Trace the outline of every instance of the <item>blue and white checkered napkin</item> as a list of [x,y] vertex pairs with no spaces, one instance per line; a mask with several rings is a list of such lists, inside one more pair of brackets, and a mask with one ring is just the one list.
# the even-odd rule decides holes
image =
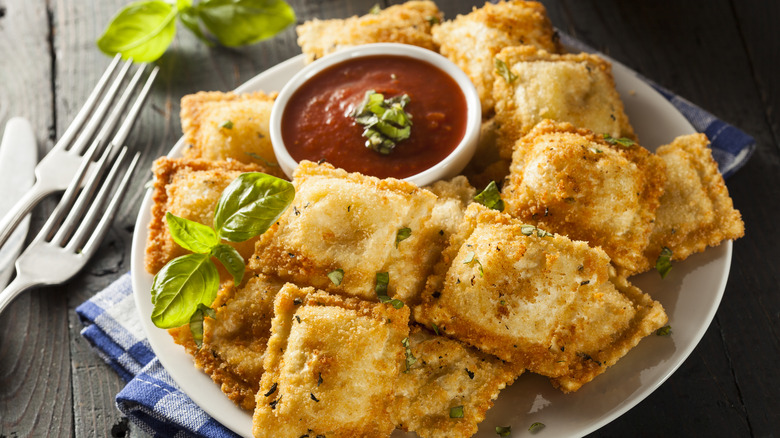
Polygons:
[[238,436],[209,416],[179,389],[153,352],[142,329],[132,292],[131,275],[127,273],[96,295],[78,307],[76,311],[85,326],[81,333],[96,349],[98,354],[128,383],[116,398],[117,408],[146,432],[156,437],[234,437]]
[[[157,359],[144,335],[133,300],[130,275],[126,274],[110,286],[80,306],[76,310],[86,326],[81,334],[95,347],[99,355],[117,371],[128,384],[116,397],[118,408],[136,424],[152,435],[160,437],[202,436],[213,437],[235,437],[236,435],[210,417],[179,389]],[[671,102],[691,123],[697,131],[705,133],[710,140],[713,153],[723,175],[728,177],[745,163],[756,147],[755,140],[750,136],[648,80],[643,78]],[[595,51],[561,32],[562,41],[568,46],[590,52]]]

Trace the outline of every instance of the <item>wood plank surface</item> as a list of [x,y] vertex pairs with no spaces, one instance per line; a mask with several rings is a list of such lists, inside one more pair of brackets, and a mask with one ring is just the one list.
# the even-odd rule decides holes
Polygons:
[[[776,71],[780,64],[780,3],[757,0],[630,1],[610,0],[544,0],[554,25],[753,135],[758,143],[756,155],[726,183],[746,225],[746,237],[735,243],[730,278],[721,307],[698,347],[669,380],[635,408],[591,435],[595,437],[628,436],[776,436],[780,426],[780,374],[775,370],[780,353],[780,277],[776,263],[780,258],[780,234],[775,230],[780,204],[780,85]],[[146,107],[127,143],[142,154],[141,169],[100,252],[82,273],[63,286],[37,289],[20,296],[0,318],[0,437],[23,436],[147,436],[124,420],[114,404],[114,396],[125,384],[99,357],[79,334],[82,327],[73,309],[129,270],[132,234],[153,159],[166,153],[180,137],[179,102],[181,96],[201,90],[231,90],[262,71],[300,52],[292,27],[275,38],[250,47],[235,49],[205,47],[180,25],[173,45],[157,63],[161,71]],[[113,15],[127,2],[122,0],[0,0],[0,125],[16,114],[31,119],[42,155],[67,126],[109,61],[93,44]],[[402,1],[324,1],[290,0],[300,22],[313,18],[332,18],[363,14],[378,2],[382,7]],[[467,12],[483,1],[437,1],[448,19]],[[53,205],[53,199],[34,212],[33,230],[37,230]]]

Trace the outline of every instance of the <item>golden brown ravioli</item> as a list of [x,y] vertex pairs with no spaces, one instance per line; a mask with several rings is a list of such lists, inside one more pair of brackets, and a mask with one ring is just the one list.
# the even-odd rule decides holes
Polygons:
[[[478,426],[502,389],[513,382],[523,370],[456,340],[440,336],[414,324],[409,335],[410,366],[398,376],[392,412],[393,421],[403,430],[416,432],[418,436],[425,438],[446,438],[469,437],[476,433]],[[451,418],[451,410],[457,410],[462,406],[463,418]]]
[[478,204],[470,204],[459,233],[452,237],[434,274],[428,280],[422,303],[414,309],[415,320],[430,326],[435,323],[440,333],[468,343],[486,352],[533,372],[558,379],[559,385],[566,391],[574,390],[614,363],[642,338],[665,323],[666,317],[661,305],[634,288],[628,293],[611,283],[609,258],[601,249],[589,247],[586,243],[547,233],[494,210],[490,210]]
[[[333,293],[358,297],[371,301],[376,301],[375,281],[377,273],[389,273],[388,295],[408,303],[416,302],[428,275],[446,241],[445,232],[430,219],[438,198],[433,193],[408,182],[392,179],[379,179],[337,169],[326,163],[318,164],[303,160],[295,171],[293,182],[296,192],[293,203],[276,224],[260,237],[250,264],[251,268],[300,285],[313,286]],[[327,275],[339,269],[344,273],[339,284]],[[400,241],[404,231],[408,228],[408,237]]]
[[671,144],[659,147],[656,153],[665,163],[667,176],[663,195],[656,213],[656,219],[648,247],[645,249],[646,265],[640,271],[652,269],[663,247],[672,249],[672,260],[682,260],[694,253],[702,251],[708,246],[716,246],[726,239],[732,240],[744,236],[744,225],[739,211],[734,208],[726,186],[708,147],[709,141],[703,133],[677,137]]
[[616,90],[610,63],[597,55],[585,54],[555,54],[530,46],[506,47],[495,57],[505,64],[513,76],[507,78],[495,70],[493,95],[496,102],[496,121],[499,126],[498,147],[502,157],[510,159],[516,141],[544,119],[571,123],[576,127],[589,129],[598,134],[606,133],[616,138],[625,138],[637,139],[624,111],[623,104]]
[[320,20],[316,18],[297,26],[298,44],[306,57],[306,61],[310,62],[343,48],[364,44],[385,42],[408,44],[432,50],[436,49],[431,36],[431,25],[441,20],[442,14],[432,1],[408,1],[398,5],[391,6],[376,13],[369,13],[359,17],[355,16],[343,19]]
[[405,306],[397,310],[388,304],[371,303],[354,298],[343,298],[309,288],[302,289],[287,283],[277,295],[274,307],[275,314],[264,364],[265,369],[257,396],[253,422],[254,437],[283,437],[297,438],[303,436],[353,437],[364,436],[376,437],[389,436],[395,426],[390,417],[390,408],[393,397],[393,386],[404,361],[404,348],[401,342],[408,336],[409,309]]
[[467,74],[475,86],[481,101],[483,115],[489,115],[493,110],[493,81],[494,59],[497,53],[505,47],[521,45],[530,45],[544,49],[550,52],[559,52],[560,48],[555,31],[541,3],[532,1],[503,1],[496,3],[487,3],[481,8],[474,8],[471,13],[457,16],[454,20],[444,22],[432,29],[434,42],[439,45],[441,54],[449,58]]
[[[161,156],[153,165],[154,178],[153,201],[145,259],[147,272],[155,275],[165,264],[177,257],[187,254],[187,251],[175,243],[169,232],[165,218],[166,212],[209,226],[213,225],[214,210],[223,190],[239,175],[246,172],[264,172],[268,169],[258,165],[235,162],[222,162],[193,159],[173,159]],[[223,242],[235,247],[246,260],[253,253],[255,238],[244,242]],[[222,274],[226,274],[223,268],[219,265]]]
[[181,119],[186,145],[183,155],[188,158],[196,158],[217,161],[233,160],[245,163],[257,164],[265,167],[265,172],[281,178],[286,178],[279,166],[273,151],[269,131],[270,115],[276,93],[267,94],[259,91],[251,93],[243,94],[216,92],[200,92],[182,97],[181,103]]
[[243,409],[251,411],[255,409],[255,398],[264,369],[263,360],[270,335],[274,298],[283,283],[261,275],[254,275],[246,281],[244,285],[237,288],[231,282],[223,284],[213,305],[216,311],[216,319],[205,318],[204,325],[203,343],[201,348],[197,348],[188,325],[169,331],[178,344],[183,345],[188,353],[193,356],[195,365],[211,377],[228,397]]
[[525,222],[536,225],[546,230],[589,242],[591,246],[600,246],[622,272],[629,274],[637,271],[646,263],[642,252],[648,244],[665,179],[664,162],[636,143],[628,147],[606,143],[602,135],[575,128],[570,124],[556,124],[550,121],[543,121],[518,142],[511,165],[509,181],[502,191],[502,196],[507,206],[507,212]]

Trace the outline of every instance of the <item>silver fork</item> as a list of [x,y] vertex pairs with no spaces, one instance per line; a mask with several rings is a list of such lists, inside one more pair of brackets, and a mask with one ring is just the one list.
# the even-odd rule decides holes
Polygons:
[[[79,112],[61,138],[36,167],[35,172],[36,180],[33,186],[6,215],[0,222],[0,248],[5,243],[21,220],[43,199],[50,194],[70,188],[63,194],[63,199],[73,198],[85,176],[95,171],[89,169],[94,166],[90,157],[106,148],[107,141],[122,116],[144,73],[145,65],[141,66],[132,77],[119,98],[114,102],[133,61],[128,59],[121,67],[114,81],[109,85],[110,80],[120,63],[120,57],[116,56],[111,63]],[[123,145],[142,107],[158,71],[156,66],[151,72],[139,94],[110,143],[116,145]],[[80,181],[74,185],[70,184],[77,175]],[[106,115],[114,104],[110,115]]]
[[[58,284],[66,281],[78,273],[97,250],[115,215],[126,191],[131,176],[138,162],[139,154],[135,154],[128,166],[126,163],[127,147],[122,147],[117,153],[114,146],[110,144],[104,151],[74,202],[72,198],[63,197],[39,233],[17,260],[15,265],[17,273],[16,277],[0,294],[0,314],[12,300],[22,292],[34,286]],[[67,191],[77,192],[81,183],[80,178],[74,178]],[[126,169],[120,182],[116,183],[122,169]],[[103,173],[111,165],[107,175]],[[86,158],[92,159],[94,152]]]

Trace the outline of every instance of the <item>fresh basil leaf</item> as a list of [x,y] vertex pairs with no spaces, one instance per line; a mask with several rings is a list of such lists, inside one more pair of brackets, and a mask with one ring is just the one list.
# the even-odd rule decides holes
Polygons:
[[254,172],[241,174],[223,191],[215,211],[214,222],[214,227],[220,237],[233,242],[241,242],[263,233],[277,220],[293,201],[295,194],[294,186],[289,182],[263,173]]
[[245,270],[245,263],[243,258],[239,252],[236,249],[229,245],[223,244],[218,244],[211,249],[211,255],[219,260],[222,264],[233,277],[235,286],[239,286],[242,282]]
[[196,253],[203,254],[209,253],[219,242],[217,235],[211,227],[183,218],[176,216],[169,212],[167,212],[165,217],[171,236],[176,243],[183,248]]
[[491,181],[485,188],[483,191],[476,195],[473,199],[477,202],[491,209],[503,211],[506,206],[500,196],[500,193],[496,184],[495,181]]
[[343,280],[344,275],[344,271],[342,269],[338,268],[328,273],[327,276],[335,286],[339,286]]
[[164,266],[155,276],[152,283],[151,296],[153,307],[151,318],[154,324],[158,327],[166,329],[178,327],[188,323],[199,304],[209,306],[215,299],[219,285],[219,275],[215,265],[208,254],[189,254],[175,259]]
[[208,46],[214,46],[214,43],[206,37],[200,27],[197,8],[193,7],[191,0],[177,0],[177,6],[179,19],[197,38]]
[[672,264],[671,259],[674,253],[668,248],[664,246],[656,261],[655,269],[658,271],[662,278],[665,278],[672,268]]
[[202,347],[204,330],[203,326],[205,315],[216,320],[216,312],[210,307],[200,304],[190,319],[189,325],[191,333],[196,344],[199,349]]
[[123,59],[133,58],[134,62],[149,62],[157,60],[171,44],[176,32],[175,21],[177,10],[173,5],[161,0],[145,0],[131,3],[122,9],[112,20],[102,36],[98,39],[97,44],[101,51],[112,56],[120,52]]
[[294,10],[285,2],[281,0],[204,0],[197,4],[198,14],[204,25],[222,45],[229,47],[235,47],[252,44],[268,38],[272,37],[296,21]]

